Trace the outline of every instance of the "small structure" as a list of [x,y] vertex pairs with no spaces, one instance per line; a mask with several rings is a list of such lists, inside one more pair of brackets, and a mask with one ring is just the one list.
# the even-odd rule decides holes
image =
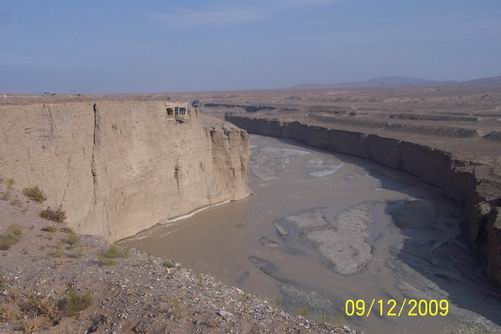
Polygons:
[[174,109],[176,122],[177,121],[184,121],[188,119],[189,119],[189,117],[188,108],[184,106],[176,106]]
[[166,104],[166,110],[167,118],[173,120],[175,120],[179,122],[183,122],[190,119],[190,112],[188,107],[188,103],[168,103],[170,104]]

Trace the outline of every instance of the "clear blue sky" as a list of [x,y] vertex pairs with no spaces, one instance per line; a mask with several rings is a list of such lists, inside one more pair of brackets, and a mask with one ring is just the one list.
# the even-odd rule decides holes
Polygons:
[[501,0],[231,0],[197,1],[88,0],[82,1],[0,0],[0,91],[15,92],[82,92],[87,93],[207,90],[228,89],[273,88],[305,83],[329,83],[359,80],[383,76],[413,76],[423,78],[460,80],[501,74]]

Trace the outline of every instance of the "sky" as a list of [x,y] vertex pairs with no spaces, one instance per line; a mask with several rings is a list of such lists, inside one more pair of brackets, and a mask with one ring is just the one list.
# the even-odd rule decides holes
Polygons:
[[0,92],[114,93],[259,89],[280,88],[309,83],[323,84],[362,80],[386,76],[405,76],[441,80],[462,80],[501,75],[501,0],[214,0],[210,1],[110,0],[62,1],[50,0],[0,0]]

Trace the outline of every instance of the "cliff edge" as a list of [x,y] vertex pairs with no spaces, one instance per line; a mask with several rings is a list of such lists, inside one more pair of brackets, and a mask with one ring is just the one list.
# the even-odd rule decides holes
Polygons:
[[443,195],[464,208],[463,229],[470,246],[478,253],[485,264],[487,277],[497,284],[501,284],[501,172],[495,163],[474,160],[442,148],[438,148],[424,140],[402,139],[371,133],[371,129],[349,130],[340,129],[331,124],[310,124],[304,121],[284,120],[264,116],[254,117],[226,114],[227,120],[251,133],[293,139],[310,146],[372,160],[388,167],[403,171],[413,175],[425,182],[441,189]]
[[61,208],[66,212],[68,225],[80,233],[98,235],[113,241],[133,235],[162,221],[178,217],[208,206],[244,198],[248,195],[247,178],[247,166],[249,157],[248,136],[246,132],[226,122],[203,115],[192,109],[188,120],[176,121],[170,112],[173,103],[157,101],[100,101],[96,103],[87,102],[0,106],[0,175],[15,180],[14,188],[20,190],[26,187],[39,186],[48,196],[47,205]]

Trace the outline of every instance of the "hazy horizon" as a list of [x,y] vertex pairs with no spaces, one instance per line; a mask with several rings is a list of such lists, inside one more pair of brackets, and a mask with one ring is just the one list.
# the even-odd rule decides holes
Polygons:
[[282,88],[304,84],[327,84],[358,81],[381,77],[415,77],[425,79],[459,81],[499,75],[501,65],[501,2],[488,0],[480,2],[449,0],[439,2],[428,0],[412,3],[393,0],[371,2],[359,0],[221,0],[204,3],[196,1],[150,1],[146,3],[128,0],[120,1],[88,1],[84,3],[61,1],[23,1],[5,0],[0,8],[0,30],[4,37],[0,59],[0,92],[117,93],[140,92],[236,90]]

